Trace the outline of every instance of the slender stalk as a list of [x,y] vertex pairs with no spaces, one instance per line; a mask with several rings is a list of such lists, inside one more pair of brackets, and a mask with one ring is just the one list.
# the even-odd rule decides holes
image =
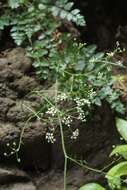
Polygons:
[[83,164],[72,158],[68,156],[68,158],[69,160],[83,168],[84,168],[97,173],[102,173],[102,170],[95,169],[90,167],[85,164]]
[[60,119],[59,111],[58,114],[59,125],[60,129],[61,139],[62,148],[64,156],[64,190],[67,190],[67,168],[68,156],[66,151],[64,138],[63,127],[61,121],[61,117]]
[[[65,144],[64,135],[63,128],[60,115],[60,111],[57,112],[57,113],[59,125],[60,129],[61,139],[62,148],[64,156],[64,190],[67,190],[67,167],[68,157],[66,151]],[[58,83],[56,79],[55,92],[55,105],[57,108],[57,99],[58,87]]]
[[68,159],[65,155],[64,164],[64,190],[67,190],[67,165]]
[[65,144],[63,131],[63,127],[61,121],[61,119],[59,114],[58,112],[58,117],[60,129],[61,139],[62,147],[64,155],[64,156],[68,158],[66,151]]

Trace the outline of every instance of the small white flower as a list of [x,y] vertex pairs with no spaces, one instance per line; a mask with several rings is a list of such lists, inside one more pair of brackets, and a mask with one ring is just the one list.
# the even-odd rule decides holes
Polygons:
[[7,156],[7,153],[5,151],[4,156]]
[[116,46],[119,47],[120,45],[119,41],[116,41]]
[[61,94],[57,96],[57,101],[66,101],[68,97],[65,93],[61,93]]
[[74,100],[76,103],[78,107],[82,107],[82,106],[86,105],[90,106],[90,101],[89,100],[84,98],[80,99],[81,98],[75,98]]
[[54,138],[54,134],[51,132],[47,132],[46,135],[46,137],[45,137],[48,142],[49,143],[53,143],[57,140]]
[[46,113],[52,116],[55,116],[58,111],[58,109],[54,106],[53,106],[49,108]]
[[71,117],[72,116],[67,116],[62,119],[62,123],[68,126],[69,128],[70,126],[73,121]]
[[78,120],[82,120],[80,121],[84,122],[86,121],[86,116],[83,110],[81,110],[83,109],[79,107],[78,106],[77,111],[79,115],[78,116]]
[[16,146],[16,142],[13,142],[13,146]]
[[116,52],[110,52],[108,53],[107,54],[108,57],[113,57],[115,53]]
[[21,160],[20,157],[19,159],[18,157],[17,162],[19,162],[20,164]]
[[10,143],[9,143],[6,144],[8,148],[10,145]]
[[71,138],[71,139],[76,140],[79,135],[79,129],[75,129],[77,130],[73,131]]

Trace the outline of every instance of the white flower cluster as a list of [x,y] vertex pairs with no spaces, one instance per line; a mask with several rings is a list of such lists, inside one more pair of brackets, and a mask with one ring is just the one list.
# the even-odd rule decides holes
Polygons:
[[109,52],[105,54],[110,58],[112,58],[114,56],[115,52]]
[[53,133],[51,132],[47,132],[46,135],[46,137],[45,137],[48,142],[48,143],[52,143],[53,144],[56,140]]
[[75,98],[74,100],[76,103],[78,107],[82,107],[82,106],[86,105],[90,106],[90,101],[89,100],[84,98],[80,99],[81,98]]
[[72,119],[70,115],[67,116],[62,119],[62,123],[68,126],[69,128],[73,120]]
[[66,101],[68,97],[65,93],[62,93],[57,96],[57,101]]
[[48,114],[52,116],[56,116],[55,115],[58,111],[58,109],[54,106],[50,107],[46,112],[46,114]]
[[77,130],[73,131],[71,138],[71,139],[76,140],[79,135],[79,129],[75,129]]
[[90,103],[91,104],[89,100],[84,98],[80,99],[81,98],[77,98],[73,100],[76,102],[77,106],[76,108],[79,115],[78,114],[78,119],[84,122],[86,121],[86,114],[82,108],[84,105],[88,105],[86,106],[90,107]]
[[82,121],[82,122],[86,122],[86,117],[85,113],[81,107],[77,107],[77,111],[79,115],[78,114],[78,119]]

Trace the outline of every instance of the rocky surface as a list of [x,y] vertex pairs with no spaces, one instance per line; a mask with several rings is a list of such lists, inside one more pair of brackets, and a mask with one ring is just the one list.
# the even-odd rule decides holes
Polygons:
[[25,172],[14,167],[12,170],[12,168],[8,168],[2,167],[0,169],[0,189],[3,190],[36,190],[36,189],[35,185],[31,182],[30,178]]
[[[38,174],[34,175],[29,175],[25,172],[14,167],[13,168],[5,168],[1,167],[0,170],[0,189],[3,190],[50,190],[48,189],[57,190],[63,190],[63,172],[57,171],[57,172],[53,170],[47,173]],[[68,190],[78,190],[81,185],[83,184],[84,178],[84,171],[76,168],[72,168],[74,169],[69,170],[68,174],[67,183]]]
[[0,187],[1,189],[2,190],[36,190],[35,186],[33,186],[32,182],[28,182],[30,183],[17,183],[6,185],[4,185]]
[[[64,190],[63,185],[63,173],[61,172],[55,172],[53,171],[51,172],[47,175],[40,176],[36,183],[36,179],[35,177],[35,182],[37,186],[38,188],[38,190],[50,190],[48,189],[57,190]],[[83,170],[77,169],[78,168],[74,168],[70,170],[69,169],[67,180],[67,184],[68,190],[78,190],[79,188],[83,183],[84,179],[84,175]]]
[[23,142],[22,150],[20,155],[21,159],[21,165],[24,167],[38,167],[42,169],[45,169],[49,167],[50,157],[50,146],[45,142],[44,137],[46,129],[44,125],[35,119],[28,122],[28,121],[32,114],[32,110],[34,111],[38,106],[40,102],[37,96],[32,95],[32,91],[37,90],[41,90],[42,86],[37,79],[33,76],[31,63],[30,59],[26,57],[24,49],[20,48],[14,48],[16,49],[5,51],[0,55],[0,156],[2,161],[7,160],[16,162],[15,155],[8,157],[3,156],[12,152],[13,144],[17,144],[14,146],[18,146],[18,144],[22,130],[24,130],[22,142]]

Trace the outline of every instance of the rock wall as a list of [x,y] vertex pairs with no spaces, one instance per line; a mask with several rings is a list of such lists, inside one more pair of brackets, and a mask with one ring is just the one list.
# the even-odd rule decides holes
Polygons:
[[26,168],[33,167],[38,167],[44,169],[49,168],[50,162],[50,145],[45,142],[44,137],[45,132],[46,128],[43,124],[35,119],[29,122],[28,121],[31,115],[33,110],[39,105],[40,101],[37,96],[33,95],[32,91],[42,89],[42,86],[36,78],[32,71],[31,63],[30,59],[25,56],[25,51],[21,48],[17,48],[10,51],[4,51],[0,56],[0,156],[2,161],[6,161],[12,163],[12,159],[16,163],[15,155],[7,158],[6,154],[10,154],[13,150],[12,151],[13,144],[17,146],[19,141],[20,135],[22,130],[25,127],[23,138],[23,144],[20,152],[21,161],[20,165]]

